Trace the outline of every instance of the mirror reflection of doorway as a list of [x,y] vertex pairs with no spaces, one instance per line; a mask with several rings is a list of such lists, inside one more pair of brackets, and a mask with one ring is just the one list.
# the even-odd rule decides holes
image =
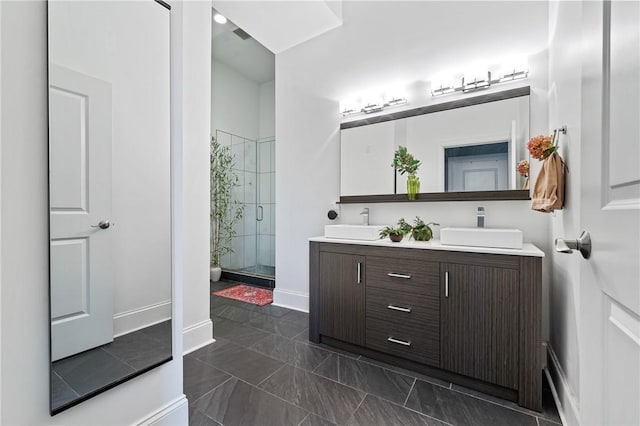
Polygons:
[[172,359],[172,255],[170,101],[170,14],[168,6],[151,0],[136,2],[48,2],[49,116],[50,290],[51,334],[50,411],[56,414]]
[[445,148],[445,191],[449,192],[472,191],[496,191],[509,189],[509,142],[500,142]]

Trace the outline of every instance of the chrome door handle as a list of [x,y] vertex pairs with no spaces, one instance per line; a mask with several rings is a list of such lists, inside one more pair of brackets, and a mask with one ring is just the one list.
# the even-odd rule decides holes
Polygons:
[[111,225],[110,221],[108,220],[102,220],[96,225],[91,225],[92,228],[108,229]]
[[576,240],[565,240],[558,237],[555,241],[555,251],[562,253],[571,253],[575,250],[579,250],[583,257],[583,258],[587,259],[590,257],[592,245],[590,235],[587,231],[582,231],[580,237]]
[[358,262],[357,265],[357,284],[361,284],[361,262]]
[[387,275],[390,277],[407,279],[411,279],[411,275],[394,273],[388,273]]
[[399,344],[407,347],[411,346],[411,342],[409,341],[405,341],[396,339],[392,337],[388,337],[387,341],[393,343]]
[[403,312],[409,313],[411,312],[411,308],[406,308],[397,306],[390,304],[386,307],[389,309],[398,311]]

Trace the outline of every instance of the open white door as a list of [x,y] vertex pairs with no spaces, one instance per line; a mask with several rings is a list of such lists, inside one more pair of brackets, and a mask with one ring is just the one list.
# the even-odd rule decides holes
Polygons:
[[54,64],[50,68],[50,205],[52,361],[113,341],[113,307],[110,227],[106,221],[111,220],[111,84]]
[[583,39],[587,43],[575,49],[585,48],[582,79],[581,204],[581,225],[591,235],[593,250],[590,259],[580,259],[580,378],[580,423],[585,424],[610,425],[640,425],[640,2],[583,2]]

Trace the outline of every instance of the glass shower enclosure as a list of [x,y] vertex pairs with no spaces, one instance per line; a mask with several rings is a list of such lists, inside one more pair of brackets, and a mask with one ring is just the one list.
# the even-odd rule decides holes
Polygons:
[[232,193],[233,200],[244,205],[244,218],[235,225],[235,235],[232,239],[232,252],[222,257],[221,262],[223,270],[239,274],[274,279],[275,275],[275,136],[255,140],[216,129],[215,136],[220,144],[230,146],[234,161],[234,170],[239,179],[239,184]]

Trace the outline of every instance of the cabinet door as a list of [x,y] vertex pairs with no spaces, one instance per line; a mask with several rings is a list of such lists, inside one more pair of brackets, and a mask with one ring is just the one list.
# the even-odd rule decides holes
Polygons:
[[320,334],[358,345],[364,345],[365,327],[365,276],[364,257],[360,256],[326,252],[321,252],[319,262],[320,277],[319,282],[319,305],[318,314]]
[[519,275],[518,270],[457,264],[441,264],[442,291],[441,302],[441,368],[512,389],[518,389],[518,307]]

